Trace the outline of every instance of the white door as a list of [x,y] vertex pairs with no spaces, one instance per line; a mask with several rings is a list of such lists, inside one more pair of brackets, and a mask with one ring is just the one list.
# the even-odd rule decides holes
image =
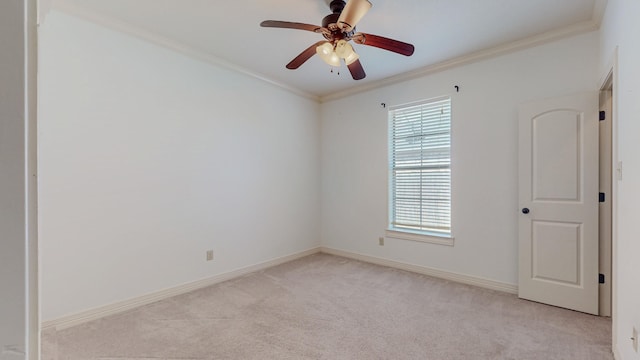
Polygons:
[[598,315],[598,178],[599,174],[598,95],[594,92],[538,101],[521,105],[519,115],[519,297],[535,301]]

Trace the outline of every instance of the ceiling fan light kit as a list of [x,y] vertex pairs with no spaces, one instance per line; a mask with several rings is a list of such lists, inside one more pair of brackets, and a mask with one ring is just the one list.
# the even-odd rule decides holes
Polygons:
[[339,57],[345,60],[346,65],[349,65],[359,59],[359,55],[355,53],[353,47],[348,42],[344,40],[340,40],[336,45],[335,51],[338,56]]
[[343,58],[354,80],[363,79],[366,75],[359,60],[359,56],[355,51],[349,41],[353,40],[357,44],[375,47],[410,57],[414,51],[414,46],[408,43],[376,35],[356,32],[356,25],[373,6],[368,0],[350,0],[346,2],[342,0],[333,0],[330,4],[331,13],[322,20],[322,27],[308,24],[284,21],[266,20],[259,24],[263,27],[285,28],[309,31],[322,34],[326,40],[315,43],[301,53],[289,63],[286,67],[293,70],[299,67],[315,54],[332,67],[339,67]]
[[341,40],[336,43],[335,48],[330,42],[326,42],[316,47],[316,52],[322,60],[329,65],[335,67],[339,67],[341,64],[340,59],[344,59],[346,65],[350,65],[359,59],[359,55],[357,55],[350,44],[344,40]]
[[325,42],[325,43],[321,45],[316,47],[316,51],[320,58],[326,63],[331,66],[335,67],[339,67],[341,65],[340,61],[340,57],[338,55],[334,50],[333,46],[329,42]]

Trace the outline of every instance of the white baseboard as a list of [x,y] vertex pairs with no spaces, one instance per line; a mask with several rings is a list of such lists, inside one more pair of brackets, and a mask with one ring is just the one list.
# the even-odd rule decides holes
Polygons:
[[292,254],[224,273],[211,277],[187,283],[137,297],[95,308],[44,322],[40,325],[42,330],[53,329],[60,330],[119,313],[158,301],[206,287],[229,280],[254,272],[262,270],[291,261],[320,252],[320,248],[313,248],[302,252]]
[[322,247],[319,250],[324,253],[340,256],[375,264],[426,275],[456,282],[480,287],[504,292],[512,294],[518,294],[518,289],[517,285],[493,280],[480,277],[457,273],[439,269],[405,263],[346,251],[332,248]]
[[509,293],[517,294],[517,285],[510,284],[484,278],[416,265],[326,247],[318,247],[301,252],[281,257],[210,277],[133,298],[46,321],[41,324],[42,330],[54,329],[61,330],[139,307],[145,305],[229,280],[254,272],[262,270],[307,256],[320,252],[353,259],[379,265],[400,269],[457,282]]

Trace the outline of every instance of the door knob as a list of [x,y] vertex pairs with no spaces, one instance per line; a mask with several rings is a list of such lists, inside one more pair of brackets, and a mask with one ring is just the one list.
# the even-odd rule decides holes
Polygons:
[[527,214],[531,211],[527,208],[523,208],[522,211],[523,214]]

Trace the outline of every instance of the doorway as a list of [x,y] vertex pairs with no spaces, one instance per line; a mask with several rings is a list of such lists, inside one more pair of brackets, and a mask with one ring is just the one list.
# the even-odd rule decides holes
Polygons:
[[[607,317],[612,317],[613,270],[613,231],[615,192],[613,181],[614,156],[613,75],[612,70],[604,81],[598,96],[579,95],[537,101],[520,106],[520,199],[522,210],[520,218],[520,268],[519,297]],[[561,207],[573,206],[584,205],[591,215],[580,218],[564,219],[560,214],[579,214],[579,208],[555,212],[548,208],[552,206]],[[586,140],[584,144],[593,144],[580,149],[589,150],[576,156],[571,151],[576,146],[565,146],[572,138]],[[563,123],[570,125],[556,143],[553,138],[563,129]],[[567,109],[580,109],[577,113],[566,116]],[[566,157],[568,161],[562,164],[555,164]],[[565,175],[557,169],[570,169]],[[576,168],[580,176],[573,179]],[[596,200],[594,192],[599,192],[600,196]],[[546,176],[544,170],[553,169]],[[584,97],[582,104],[576,101]],[[542,185],[549,183],[548,190]],[[572,164],[577,159],[581,164]],[[551,149],[548,155],[544,149]]]

